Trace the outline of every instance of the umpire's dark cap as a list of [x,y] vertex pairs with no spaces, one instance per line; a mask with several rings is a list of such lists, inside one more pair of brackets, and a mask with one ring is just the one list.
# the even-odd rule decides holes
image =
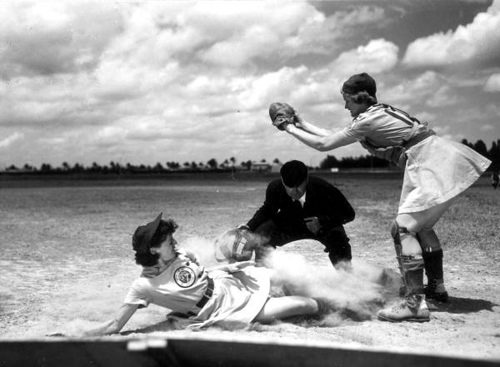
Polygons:
[[303,162],[296,160],[292,160],[287,162],[281,167],[280,172],[283,183],[288,187],[296,187],[303,183],[307,179],[308,175],[308,170],[306,166]]
[[159,225],[162,218],[162,213],[160,213],[153,221],[141,226],[137,227],[133,235],[132,242],[133,248],[136,252],[141,253],[149,253],[151,245],[151,241],[157,230]]
[[342,87],[342,92],[348,94],[356,94],[360,92],[365,91],[371,96],[376,97],[376,93],[377,89],[375,80],[371,76],[366,73],[356,74],[351,76],[347,81],[345,81]]

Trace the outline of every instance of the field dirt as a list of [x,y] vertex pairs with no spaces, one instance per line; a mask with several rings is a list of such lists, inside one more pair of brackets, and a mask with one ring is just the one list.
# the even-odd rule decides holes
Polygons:
[[[120,305],[130,283],[141,271],[134,263],[130,246],[130,236],[136,226],[148,220],[161,211],[179,221],[177,240],[205,251],[212,239],[223,231],[246,221],[263,202],[266,180],[245,182],[229,181],[223,182],[192,183],[188,182],[139,186],[31,188],[0,188],[0,231],[3,235],[0,265],[0,340],[55,340],[48,334],[63,333],[62,339],[79,339],[78,334],[112,317]],[[432,319],[426,323],[390,323],[379,321],[374,316],[367,320],[357,321],[334,313],[321,320],[297,320],[266,325],[255,324],[243,330],[223,330],[216,328],[200,331],[168,330],[163,309],[152,307],[138,311],[120,334],[101,338],[107,340],[153,337],[185,336],[199,338],[222,338],[234,340],[286,340],[307,345],[329,345],[341,347],[442,355],[500,361],[500,257],[498,225],[500,221],[500,190],[494,191],[484,178],[462,195],[435,227],[444,249],[445,280],[451,302],[444,304],[429,303]],[[332,294],[353,301],[363,292],[362,279],[375,284],[378,272],[388,268],[396,275],[397,268],[392,242],[388,229],[397,209],[400,182],[395,179],[342,178],[329,176],[329,180],[342,190],[356,210],[356,219],[345,227],[353,248],[354,281],[342,272],[335,273],[321,247],[308,243],[282,247],[284,253],[302,257],[309,265],[296,271],[306,271],[309,275],[331,273],[336,283],[327,285],[326,290],[333,289]],[[395,287],[393,283],[384,299],[390,303]],[[366,291],[377,289],[380,294],[384,292],[374,285]]]

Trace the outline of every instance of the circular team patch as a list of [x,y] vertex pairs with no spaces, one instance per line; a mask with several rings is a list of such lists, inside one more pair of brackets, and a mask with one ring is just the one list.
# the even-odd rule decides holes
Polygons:
[[183,288],[187,288],[193,285],[196,279],[194,271],[190,267],[184,266],[183,266],[179,268],[174,272],[174,280],[178,286],[182,287]]

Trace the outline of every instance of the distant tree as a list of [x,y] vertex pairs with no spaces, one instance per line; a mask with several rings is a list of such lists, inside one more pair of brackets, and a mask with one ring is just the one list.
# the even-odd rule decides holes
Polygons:
[[128,162],[127,164],[126,162],[125,169],[128,172],[133,172],[135,170],[135,166]]
[[34,171],[35,169],[34,167],[26,163],[25,165],[24,163],[23,169],[26,171]]
[[80,173],[84,171],[84,166],[79,163],[75,163],[72,169],[69,169],[76,173]]
[[164,169],[164,168],[160,162],[157,162],[155,166],[153,168],[154,171],[159,172],[163,171]]
[[63,170],[65,171],[69,171],[70,169],[70,167],[68,163],[67,162],[63,162],[62,165]]
[[178,169],[179,168],[179,164],[178,163],[173,161],[168,161],[170,162],[166,162],[167,169],[168,168],[172,170]]
[[216,169],[218,167],[218,163],[216,159],[214,158],[212,158],[207,161],[207,166],[211,169]]
[[321,161],[319,167],[322,169],[328,169],[336,167],[339,167],[339,162],[335,156],[331,155],[327,155],[327,157]]
[[471,148],[473,148],[473,144],[469,143],[467,139],[462,139],[461,143]]
[[42,171],[44,173],[48,173],[52,171],[52,166],[50,164],[46,163],[42,163],[41,168],[40,166],[40,171]]
[[234,157],[232,157],[229,159],[233,167],[234,167],[236,163],[236,158]]
[[277,158],[276,157],[273,161],[274,164],[279,165],[281,164],[280,160]]
[[241,166],[247,169],[248,170],[250,170],[252,166],[252,161],[250,160],[242,162],[241,161]]
[[495,170],[499,170],[500,168],[500,140],[499,138],[496,142],[494,141],[493,140],[492,145],[488,153],[488,157],[492,162],[491,169]]
[[474,145],[474,150],[475,150],[480,154],[486,157],[487,155],[488,157],[488,151],[486,145],[482,140],[478,140]]
[[97,162],[93,162],[90,169],[91,172],[100,173],[102,172],[102,168]]

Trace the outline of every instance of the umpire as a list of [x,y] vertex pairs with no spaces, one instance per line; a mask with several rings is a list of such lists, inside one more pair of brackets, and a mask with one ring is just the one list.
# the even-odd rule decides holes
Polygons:
[[342,261],[350,262],[352,257],[349,239],[346,234],[343,225],[353,220],[355,216],[353,208],[341,192],[335,187],[321,178],[308,175],[308,169],[302,161],[293,160],[284,164],[280,170],[281,178],[271,181],[267,188],[264,204],[257,211],[246,225],[251,231],[269,238],[269,242],[264,245],[275,247],[284,245],[289,242],[301,239],[315,239],[323,244],[333,266]]

